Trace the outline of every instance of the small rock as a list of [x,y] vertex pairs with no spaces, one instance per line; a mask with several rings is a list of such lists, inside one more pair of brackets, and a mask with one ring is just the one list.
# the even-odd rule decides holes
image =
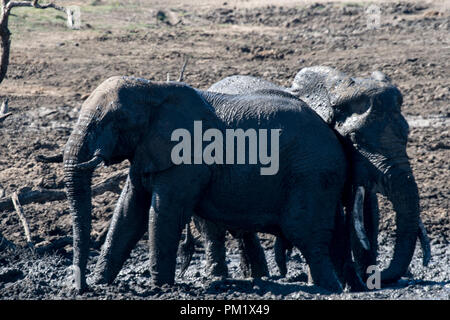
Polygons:
[[172,11],[165,11],[159,10],[156,14],[156,18],[158,22],[163,22],[169,25],[174,26],[180,23],[181,21],[181,19],[178,14]]

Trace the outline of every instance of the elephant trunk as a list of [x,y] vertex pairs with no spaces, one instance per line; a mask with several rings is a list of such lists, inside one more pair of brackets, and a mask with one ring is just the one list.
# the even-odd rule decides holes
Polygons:
[[388,180],[385,184],[386,195],[391,202],[396,213],[396,240],[393,257],[388,268],[382,271],[381,276],[381,280],[384,284],[396,281],[402,277],[406,272],[414,254],[415,246],[418,235],[420,214],[419,198],[418,189],[410,168],[406,171],[399,169],[394,170],[389,176]]
[[90,149],[87,128],[95,114],[81,115],[79,121],[72,133],[69,139],[64,152],[64,169],[66,192],[73,223],[73,264],[76,288],[80,293],[87,287],[86,282],[86,268],[89,254],[90,242],[91,220],[91,184],[92,174],[95,168],[88,166],[93,155]]
[[65,165],[65,175],[66,191],[73,223],[73,262],[75,281],[75,286],[77,290],[82,291],[86,288],[86,268],[89,254],[91,223],[91,180],[92,172],[81,172],[70,165]]

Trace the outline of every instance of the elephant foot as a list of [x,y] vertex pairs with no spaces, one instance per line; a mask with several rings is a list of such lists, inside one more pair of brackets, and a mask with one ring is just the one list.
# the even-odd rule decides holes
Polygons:
[[72,277],[73,282],[69,284],[69,289],[75,293],[75,294],[79,295],[87,291],[88,291],[88,286],[86,280],[86,276],[85,272],[82,272],[78,266],[74,265],[72,266],[73,274],[73,279]]
[[93,291],[90,287],[86,285],[86,286],[79,288],[78,288],[75,286],[70,286],[66,289],[69,295],[74,296],[74,297],[82,295],[88,292],[92,292]]
[[315,285],[325,290],[331,294],[339,294],[343,292],[343,290],[342,285],[338,282],[340,281],[334,282],[335,281],[330,282],[326,281],[315,281]]
[[155,275],[152,275],[151,286],[154,287],[159,287],[172,286],[176,283],[175,282],[172,276],[172,278],[166,277],[155,277]]
[[347,287],[350,292],[363,292],[368,291],[368,289],[366,285],[358,274],[353,264],[349,265],[344,266],[344,277]]
[[280,275],[283,279],[286,276],[287,272],[287,257],[289,257],[292,251],[293,246],[290,242],[283,238],[279,236],[276,239],[274,247],[275,259],[277,265],[280,273]]
[[102,256],[101,256],[98,261],[96,265],[93,277],[93,282],[96,284],[109,284],[113,283],[116,277],[120,270],[121,263],[120,266],[115,266],[114,261],[111,261],[111,259],[108,259]]
[[266,277],[270,276],[266,260],[264,251],[256,234],[244,232],[238,240],[238,243],[240,251],[240,263],[242,271],[245,277],[259,278]]
[[228,276],[228,269],[226,265],[226,264],[214,262],[210,262],[207,267],[209,276],[212,278],[227,278]]
[[343,287],[336,274],[334,270],[334,267],[329,256],[317,254],[316,256],[312,257],[306,261],[310,260],[309,266],[311,276],[314,284],[326,290],[331,293],[343,293]]
[[111,277],[108,277],[103,275],[97,274],[95,275],[94,276],[93,283],[96,284],[110,284],[115,280]]

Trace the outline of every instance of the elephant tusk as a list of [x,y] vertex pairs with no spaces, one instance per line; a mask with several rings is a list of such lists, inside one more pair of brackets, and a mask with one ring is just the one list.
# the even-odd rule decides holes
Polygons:
[[96,168],[98,166],[104,161],[102,157],[98,155],[96,156],[94,156],[91,160],[75,165],[76,169],[81,170],[92,170]]
[[370,250],[370,244],[368,240],[367,236],[365,232],[363,218],[363,212],[364,202],[365,190],[363,186],[359,186],[356,191],[353,209],[352,216],[353,214],[353,222],[356,234],[361,244],[365,250]]
[[75,265],[72,265],[73,275],[73,280],[75,287],[76,290],[80,291],[84,288],[82,288],[81,279],[81,272],[79,267]]
[[419,216],[419,232],[418,236],[420,241],[423,253],[423,266],[427,266],[431,258],[431,250],[429,236],[428,238],[427,232],[422,221]]

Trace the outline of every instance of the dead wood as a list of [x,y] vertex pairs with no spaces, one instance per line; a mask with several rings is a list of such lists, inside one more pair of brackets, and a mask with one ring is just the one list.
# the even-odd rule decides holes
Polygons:
[[25,236],[27,244],[30,248],[34,248],[34,245],[31,238],[31,235],[28,223],[24,213],[24,211],[21,205],[16,192],[15,192],[11,195],[11,199],[16,212],[22,224],[25,234]]
[[[66,200],[66,192],[62,190],[39,189],[18,193],[17,197],[19,201],[22,205],[26,205],[32,203],[44,203],[48,202]],[[108,191],[116,193],[120,193],[121,191],[119,184],[124,181],[127,176],[127,172],[120,172],[93,186],[92,189],[92,194],[94,197],[102,194]],[[9,211],[14,209],[14,204],[11,197],[4,197],[0,199],[0,211]]]
[[0,84],[4,79],[6,75],[9,63],[10,50],[11,40],[10,42],[11,33],[8,27],[8,23],[10,14],[12,9],[16,7],[32,7],[38,9],[49,9],[49,8],[63,12],[70,17],[67,10],[63,7],[55,4],[54,3],[40,4],[38,0],[28,1],[17,1],[1,0],[0,5],[1,5],[0,26],[0,47],[1,51],[0,60]]
[[38,155],[34,158],[37,162],[48,163],[62,163],[63,161],[63,156],[61,153],[59,154],[47,156],[42,154],[43,155]]

